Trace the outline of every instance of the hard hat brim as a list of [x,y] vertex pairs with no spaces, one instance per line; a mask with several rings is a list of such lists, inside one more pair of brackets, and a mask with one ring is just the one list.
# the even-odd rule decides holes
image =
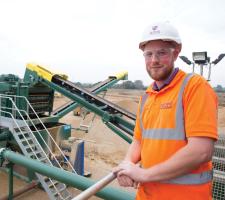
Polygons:
[[181,43],[182,42],[178,39],[174,39],[168,38],[162,39],[160,36],[159,38],[155,38],[151,40],[147,40],[139,43],[139,49],[143,50],[144,46],[151,41],[160,40],[167,42],[174,42],[178,44],[179,46]]

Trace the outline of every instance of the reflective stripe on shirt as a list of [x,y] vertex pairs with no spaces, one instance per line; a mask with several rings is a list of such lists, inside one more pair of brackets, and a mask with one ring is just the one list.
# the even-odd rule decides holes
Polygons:
[[208,182],[212,180],[213,176],[212,170],[208,171],[206,171],[201,173],[195,174],[189,174],[185,175],[172,179],[171,179],[167,181],[162,181],[161,183],[178,184],[187,184],[191,185],[196,184],[203,184]]

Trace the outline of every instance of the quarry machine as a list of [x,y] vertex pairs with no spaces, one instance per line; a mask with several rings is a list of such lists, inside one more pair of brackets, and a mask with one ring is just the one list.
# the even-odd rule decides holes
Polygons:
[[[66,157],[55,140],[56,137],[49,133],[49,129],[56,126],[60,126],[57,136],[59,140],[68,139],[71,129],[70,125],[58,123],[60,118],[76,108],[77,106],[81,106],[101,117],[104,124],[110,128],[111,130],[129,143],[131,143],[136,118],[133,114],[97,95],[97,94],[111,86],[120,80],[125,78],[128,74],[124,74],[109,78],[93,87],[88,90],[79,86],[68,80],[66,75],[60,74],[55,74],[45,68],[38,65],[28,64],[26,70],[23,81],[13,75],[1,77],[1,94],[0,103],[1,107],[0,111],[1,115],[0,122],[0,139],[2,148],[0,151],[0,163],[6,160],[10,163],[18,164],[28,169],[29,174],[33,174],[33,177],[29,176],[30,181],[34,179],[34,171],[42,186],[48,194],[50,199],[72,199],[73,197],[67,189],[67,185],[75,187],[81,190],[84,190],[91,187],[94,183],[93,181],[77,174],[73,166],[67,171],[60,169],[60,164],[52,151],[51,146],[57,147],[65,159]],[[213,198],[219,200],[225,199],[225,138],[221,134],[215,146],[215,152],[213,158],[214,173],[213,184]],[[98,196],[105,199],[134,199],[134,194],[110,187],[106,187],[102,190],[99,190],[107,184],[104,184],[96,190],[95,189],[90,191],[93,196],[94,192]],[[72,100],[60,108],[53,111],[54,92],[58,92]],[[8,168],[10,184],[9,185],[9,197],[12,197],[12,183],[13,165],[11,164]],[[6,147],[10,147],[14,151],[20,150],[24,156],[6,149]],[[115,178],[111,173],[105,183],[108,183]]]
[[[83,89],[68,81],[66,76],[61,74],[54,74],[45,68],[37,65],[28,64],[26,70],[23,80],[14,75],[2,75],[0,79],[0,139],[1,153],[5,152],[4,148],[9,148],[15,152],[22,153],[25,157],[36,161],[39,163],[47,165],[53,168],[57,167],[61,169],[60,173],[63,173],[63,168],[58,158],[60,152],[60,156],[67,164],[67,170],[72,173],[78,176],[77,171],[74,167],[77,163],[71,164],[61,148],[58,141],[65,140],[71,136],[71,125],[59,123],[59,119],[77,107],[78,103],[74,102],[73,93],[71,95],[71,89],[86,97],[82,102],[93,102],[93,98],[96,98],[96,110],[104,116],[104,120],[108,122],[109,116],[108,111],[116,113],[125,114],[122,112],[127,112],[104,100],[100,99],[95,95],[105,90],[117,82],[127,77],[127,73],[122,73],[115,76],[111,76],[104,81],[94,85],[90,90]],[[36,172],[30,167],[24,166],[28,172],[22,175],[13,170],[13,173],[20,177],[29,181],[36,180],[40,183],[47,193],[50,199],[72,199],[72,196],[68,190],[65,183]],[[73,100],[53,111],[54,94],[57,91]],[[66,82],[60,85],[52,82],[62,80]],[[83,157],[76,157],[75,161],[83,165],[78,159],[83,159]],[[113,126],[119,126],[117,122],[112,122]],[[85,104],[84,105],[87,109],[93,109],[93,106],[90,108]],[[13,196],[11,188],[9,197]],[[102,106],[99,110],[98,106]],[[54,152],[57,151],[57,156]],[[109,199],[112,199],[109,194]],[[100,109],[106,109],[107,111],[103,110]],[[121,118],[119,116],[117,120]],[[78,183],[82,185],[84,183]],[[81,186],[75,186],[79,188]],[[118,129],[123,129],[119,127]]]

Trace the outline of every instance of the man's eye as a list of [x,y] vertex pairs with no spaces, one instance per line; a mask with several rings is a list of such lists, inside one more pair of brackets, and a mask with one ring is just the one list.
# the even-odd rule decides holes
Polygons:
[[152,52],[146,52],[145,56],[150,57],[152,56]]
[[167,52],[165,51],[159,51],[158,54],[159,56],[163,56],[167,54]]

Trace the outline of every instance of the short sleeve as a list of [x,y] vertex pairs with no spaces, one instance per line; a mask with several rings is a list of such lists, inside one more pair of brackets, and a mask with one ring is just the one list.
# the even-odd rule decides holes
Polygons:
[[187,85],[185,89],[183,98],[184,114],[184,121],[185,125],[186,137],[192,137],[199,136],[208,137],[212,138],[217,139],[218,136],[217,131],[217,115],[218,103],[217,96],[207,81],[199,75],[195,75],[195,76],[191,78]]

